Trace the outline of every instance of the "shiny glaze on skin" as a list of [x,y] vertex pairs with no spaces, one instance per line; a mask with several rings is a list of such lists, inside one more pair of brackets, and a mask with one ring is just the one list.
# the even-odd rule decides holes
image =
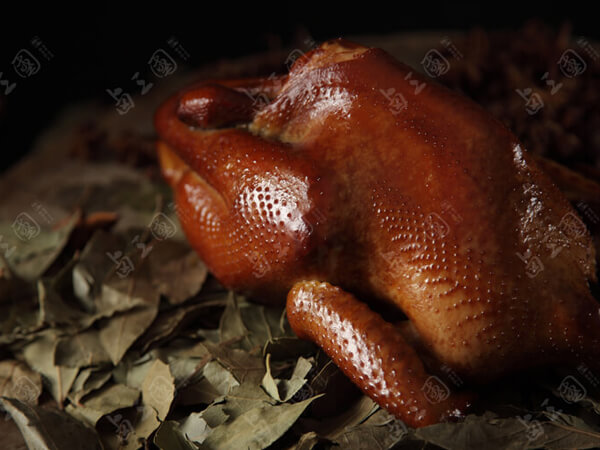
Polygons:
[[[163,173],[174,189],[179,215],[188,239],[223,284],[264,301],[282,301],[287,293],[287,315],[297,335],[316,341],[349,377],[371,397],[411,426],[424,426],[465,410],[468,402],[461,393],[453,393],[443,403],[432,405],[421,390],[429,375],[418,354],[425,351],[428,359],[451,368],[464,380],[483,383],[519,369],[542,365],[586,363],[599,370],[600,320],[599,307],[589,290],[588,281],[595,279],[595,255],[588,232],[567,235],[561,221],[575,216],[574,210],[507,129],[474,103],[424,78],[381,51],[338,40],[325,43],[296,62],[289,75],[272,80],[260,79],[204,82],[168,99],[156,113],[156,126],[160,136],[159,151]],[[358,299],[376,299],[400,309],[410,319],[410,327],[392,326]],[[407,107],[395,115],[383,93],[393,89],[405,98]],[[545,269],[536,274],[527,271],[525,262],[538,257]],[[270,102],[257,109],[251,99],[262,93]],[[350,342],[361,342],[362,354],[349,354]],[[418,94],[410,80],[427,83]]]

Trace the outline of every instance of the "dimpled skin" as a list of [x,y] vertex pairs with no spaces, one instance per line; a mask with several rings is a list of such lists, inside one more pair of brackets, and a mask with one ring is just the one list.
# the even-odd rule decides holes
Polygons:
[[[600,370],[600,317],[598,304],[590,293],[588,281],[595,281],[595,255],[589,234],[565,198],[504,126],[469,100],[423,78],[382,51],[339,40],[327,42],[298,60],[287,76],[265,79],[205,81],[169,98],[157,111],[155,122],[160,138],[158,148],[163,174],[174,188],[179,218],[189,240],[216,277],[225,285],[265,302],[283,301],[287,293],[287,315],[297,335],[315,341],[365,393],[412,426],[423,426],[465,412],[469,397],[455,391],[433,401],[426,394],[431,375],[443,365],[471,383],[484,383],[520,369],[551,364],[585,364]],[[383,302],[404,312],[411,326],[392,325],[363,302]]]

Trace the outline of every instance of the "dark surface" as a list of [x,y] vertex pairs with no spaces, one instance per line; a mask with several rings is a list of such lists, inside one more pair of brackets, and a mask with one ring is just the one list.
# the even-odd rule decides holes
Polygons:
[[[485,4],[469,5],[455,3],[436,6],[429,3],[412,3],[401,5],[370,5],[370,9],[360,11],[349,5],[338,7],[291,2],[274,9],[247,8],[242,10],[232,4],[208,8],[202,4],[202,12],[191,12],[186,8],[158,9],[143,5],[134,15],[117,8],[110,12],[87,13],[84,20],[55,20],[38,11],[20,18],[14,14],[0,32],[0,69],[2,80],[17,81],[17,87],[0,101],[0,156],[0,172],[26,154],[37,134],[46,127],[61,108],[72,102],[96,98],[107,103],[113,102],[104,90],[108,88],[136,86],[129,80],[133,73],[146,70],[148,57],[158,48],[164,47],[171,36],[175,36],[190,54],[188,64],[193,67],[219,60],[298,44],[308,34],[317,42],[334,37],[361,34],[381,34],[412,30],[443,29],[469,29],[477,25],[487,29],[505,28],[516,29],[532,17],[537,17],[554,26],[570,20],[575,35],[598,38],[598,27],[590,7],[569,3],[568,7],[548,4],[508,6],[504,4],[495,6]],[[27,79],[20,78],[13,72],[11,61],[22,47],[30,50],[42,63],[39,72]],[[48,62],[32,48],[31,41],[36,35],[55,56]],[[0,84],[0,97],[5,87]]]

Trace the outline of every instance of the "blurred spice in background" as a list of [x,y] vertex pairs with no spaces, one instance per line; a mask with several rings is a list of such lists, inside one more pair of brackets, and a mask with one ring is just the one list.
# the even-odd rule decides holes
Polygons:
[[[576,169],[582,169],[590,176],[600,177],[600,55],[586,38],[573,36],[570,25],[566,23],[557,30],[538,21],[531,21],[515,32],[497,32],[487,33],[480,29],[471,29],[463,41],[456,44],[462,53],[462,58],[453,57],[451,48],[443,49],[442,54],[451,59],[452,68],[438,78],[441,82],[468,95],[505,123],[521,140],[530,152],[553,159]],[[596,170],[590,170],[589,165],[594,166]]]

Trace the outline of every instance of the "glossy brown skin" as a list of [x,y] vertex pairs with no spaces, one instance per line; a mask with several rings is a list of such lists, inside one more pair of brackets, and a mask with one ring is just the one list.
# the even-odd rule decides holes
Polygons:
[[[361,389],[411,426],[424,426],[464,410],[467,402],[460,393],[453,393],[441,403],[430,403],[423,394],[429,376],[416,349],[456,372],[462,379],[482,383],[519,369],[549,364],[586,364],[599,369],[600,317],[598,305],[589,290],[588,281],[595,278],[594,250],[587,230],[570,230],[563,225],[578,219],[569,204],[505,127],[474,103],[420,76],[382,51],[338,40],[326,43],[297,62],[288,76],[276,79],[205,82],[166,101],[155,115],[160,138],[159,151],[164,175],[175,190],[179,216],[189,240],[219,280],[227,286],[264,301],[282,301],[287,291],[288,318],[297,334],[317,342]],[[357,298],[381,300],[403,311],[410,320],[412,333],[401,332],[367,307],[359,304]],[[383,94],[392,88],[406,99],[406,108],[394,111]],[[255,110],[249,96],[238,95],[246,89],[252,96],[262,93],[270,102]],[[345,342],[362,342],[364,353],[350,355]],[[542,262],[544,269],[535,274],[525,265],[533,260]],[[427,85],[416,94],[414,80]]]
[[[454,394],[445,398],[444,391],[440,397],[425,394],[424,385],[430,377],[418,355],[405,339],[400,328],[386,321],[379,315],[372,312],[366,304],[357,300],[354,296],[326,282],[309,281],[296,283],[290,292],[287,312],[290,323],[300,338],[311,340],[321,347],[343,370],[350,379],[375,401],[411,426],[435,423],[447,418],[461,415],[472,399],[469,394]],[[441,387],[439,379],[430,382]]]

